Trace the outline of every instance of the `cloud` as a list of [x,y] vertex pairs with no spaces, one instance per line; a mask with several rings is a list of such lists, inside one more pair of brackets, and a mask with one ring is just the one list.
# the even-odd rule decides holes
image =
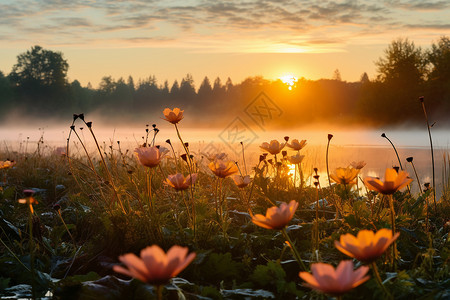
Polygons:
[[[428,30],[445,29],[450,10],[450,1],[390,0],[385,1],[371,0],[326,0],[322,1],[306,0],[302,1],[286,0],[219,0],[215,1],[197,0],[152,1],[136,0],[100,0],[96,1],[80,0],[65,1],[61,0],[10,0],[0,6],[0,35],[4,37],[3,41],[14,40],[14,36],[20,36],[25,40],[39,40],[43,44],[76,44],[85,45],[94,41],[98,45],[102,43],[107,47],[127,43],[148,45],[152,41],[170,41],[171,46],[188,47],[211,49],[223,47],[229,39],[242,45],[241,49],[254,49],[242,41],[259,40],[256,44],[273,43],[277,48],[281,41],[300,40],[317,46],[317,41],[334,40],[333,45],[345,46],[349,39],[356,38],[370,39],[370,33],[381,32],[395,34],[402,28]],[[411,20],[419,20],[423,26],[411,24]],[[239,44],[234,47],[239,52]]]
[[428,11],[444,10],[449,8],[450,6],[450,2],[446,0],[432,1],[426,0],[428,1],[418,0],[390,0],[385,2],[387,5],[395,8],[399,8],[407,10]]

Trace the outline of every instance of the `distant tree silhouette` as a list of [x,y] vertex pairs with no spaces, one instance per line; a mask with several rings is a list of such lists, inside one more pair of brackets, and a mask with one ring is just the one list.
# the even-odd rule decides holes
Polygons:
[[376,63],[378,74],[379,72],[378,79],[384,82],[397,83],[404,85],[410,84],[415,85],[420,83],[427,77],[426,61],[425,56],[421,48],[415,46],[414,42],[410,42],[408,39],[398,38],[392,42],[384,52],[384,57],[381,57]]
[[202,95],[210,96],[211,92],[212,94],[212,89],[209,78],[206,75],[200,86],[198,92],[198,94],[204,96]]
[[[44,49],[39,46],[33,46],[31,49],[17,56],[17,61],[8,77],[15,87],[19,103],[26,105],[28,110],[34,111],[41,110],[49,114],[66,110],[70,106],[68,103],[69,99],[69,95],[67,79],[67,73],[69,66],[62,53]],[[40,108],[36,107],[35,103],[40,103]]]
[[439,106],[444,105],[445,108],[450,108],[450,38],[446,36],[442,36],[437,43],[433,43],[430,50],[427,53],[427,58],[430,65],[430,73],[428,79],[428,86],[427,101],[431,101],[434,106]]
[[336,70],[334,71],[332,79],[338,81],[342,81],[341,74],[339,70],[338,69],[334,69]]
[[12,82],[25,87],[37,85],[48,86],[65,86],[67,83],[67,73],[69,66],[62,53],[46,50],[39,46],[34,46],[28,51],[17,56],[17,63],[13,66],[12,71],[9,76]]
[[368,75],[365,71],[361,76],[360,78],[360,82],[364,84],[365,83],[366,83],[370,82]]
[[4,115],[11,107],[12,109],[12,101],[14,96],[14,92],[10,81],[4,74],[4,73],[0,71],[0,115]]
[[420,47],[416,47],[415,44],[407,39],[399,38],[391,42],[383,55],[376,63],[378,73],[378,79],[384,84],[381,94],[389,109],[379,113],[392,116],[392,121],[400,120],[399,116],[403,115],[407,115],[411,118],[415,118],[422,114],[420,108],[416,103],[418,97],[424,93],[424,82],[427,77],[427,67],[424,53]]
[[130,75],[127,80],[127,84],[129,89],[131,90],[129,91],[135,92],[135,88],[136,88],[133,77]]

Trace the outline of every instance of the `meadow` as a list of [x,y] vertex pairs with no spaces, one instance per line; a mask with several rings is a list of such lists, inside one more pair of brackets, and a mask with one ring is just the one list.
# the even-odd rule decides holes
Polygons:
[[0,238],[0,295],[2,299],[326,299],[448,299],[450,295],[449,257],[450,251],[450,155],[444,152],[440,191],[436,190],[436,182],[420,183],[420,175],[403,171],[407,164],[415,170],[412,156],[392,169],[388,167],[381,178],[360,175],[366,162],[357,160],[337,168],[329,168],[329,146],[334,137],[329,134],[325,160],[327,170],[307,171],[304,164],[308,142],[296,136],[269,140],[261,145],[257,157],[247,157],[244,144],[239,158],[232,159],[229,153],[193,150],[183,131],[183,110],[165,109],[158,122],[169,122],[177,139],[162,137],[157,125],[147,125],[139,147],[129,149],[116,140],[108,144],[97,140],[92,122],[82,114],[74,115],[66,147],[45,147],[43,140],[28,149],[0,152]]

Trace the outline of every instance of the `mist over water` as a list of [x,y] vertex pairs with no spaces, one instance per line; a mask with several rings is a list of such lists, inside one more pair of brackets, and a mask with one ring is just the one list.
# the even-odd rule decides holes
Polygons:
[[[265,130],[248,127],[246,129],[234,127],[199,128],[179,126],[181,134],[185,142],[189,142],[190,150],[201,160],[202,153],[227,152],[228,158],[243,163],[240,141],[244,141],[247,172],[251,172],[251,167],[257,164],[259,156],[262,152],[258,147],[264,142],[270,142],[273,138],[283,143],[285,135],[292,139],[307,140],[307,145],[300,153],[305,156],[302,167],[306,176],[311,176],[315,167],[319,168],[320,180],[323,186],[328,185],[325,160],[327,137],[329,133],[333,134],[329,151],[330,172],[339,167],[347,167],[353,161],[364,161],[368,164],[361,170],[361,177],[370,176],[384,177],[384,170],[389,167],[400,166],[395,153],[388,141],[380,135],[384,132],[397,148],[403,166],[414,179],[413,190],[418,190],[417,184],[411,164],[406,162],[406,157],[414,157],[414,164],[417,170],[421,184],[432,181],[431,159],[427,129],[412,129],[347,129],[327,130],[306,128],[278,130]],[[70,129],[68,124],[53,124],[45,126],[0,126],[1,147],[0,151],[4,156],[15,151],[32,153],[36,151],[38,139],[43,138],[43,151],[52,152],[56,147],[65,146]],[[138,126],[104,126],[94,123],[92,128],[101,146],[107,149],[111,146],[117,150],[119,141],[123,151],[132,150],[145,142],[146,135],[145,128],[152,130],[151,124]],[[435,151],[436,182],[438,192],[442,187],[443,154],[448,152],[450,142],[450,131],[446,129],[433,129],[432,134]],[[175,129],[171,124],[157,120],[159,132],[155,140],[156,145],[168,146],[165,141],[170,138],[177,152],[181,152],[181,148]],[[87,127],[80,123],[76,127],[79,136],[93,153],[95,144]],[[71,140],[72,154],[76,150],[81,155],[83,154],[77,138],[73,134]],[[286,147],[289,156],[296,153]],[[152,132],[147,140],[152,141]]]

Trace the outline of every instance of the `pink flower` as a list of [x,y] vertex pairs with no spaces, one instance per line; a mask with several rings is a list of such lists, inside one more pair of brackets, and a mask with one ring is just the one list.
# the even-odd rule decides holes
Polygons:
[[290,144],[289,142],[287,145],[287,146],[293,149],[298,151],[302,149],[306,146],[306,140],[303,140],[299,142],[297,139],[293,139]]
[[140,280],[143,282],[155,285],[163,285],[168,283],[170,279],[178,274],[190,264],[197,255],[193,252],[188,255],[188,248],[175,245],[168,250],[167,255],[158,245],[153,245],[141,250],[140,258],[132,253],[128,253],[119,257],[119,259],[127,268],[117,265],[113,267],[114,271]]
[[299,276],[307,282],[306,286],[330,295],[337,296],[341,295],[360,285],[369,279],[369,276],[365,276],[369,269],[367,266],[362,266],[356,270],[353,270],[353,262],[349,260],[345,261],[341,261],[335,270],[331,264],[319,263],[312,264],[311,268],[312,274],[308,272],[300,272]]
[[167,184],[172,187],[176,190],[178,191],[185,190],[195,183],[199,174],[195,173],[189,175],[185,178],[181,173],[178,173],[174,175],[168,175],[168,177],[165,182]]
[[257,214],[252,217],[252,222],[257,225],[264,228],[270,229],[281,230],[290,222],[293,217],[298,206],[298,202],[292,200],[289,204],[285,203],[286,202],[281,203],[280,207],[274,206],[267,209],[265,217],[261,214]]
[[281,144],[276,140],[272,140],[270,143],[270,144],[266,142],[262,143],[260,147],[263,150],[268,152],[273,155],[280,153],[280,151],[284,148],[285,144]]
[[160,162],[164,155],[157,147],[153,146],[154,147],[140,147],[135,149],[134,152],[137,156],[139,160],[140,163],[144,166],[152,168],[157,166]]
[[226,162],[222,161],[212,161],[208,166],[211,171],[217,176],[220,178],[225,178],[238,172],[239,171],[237,166],[236,166],[235,162],[231,161]]
[[243,188],[247,186],[251,181],[251,179],[249,175],[244,176],[238,175],[233,175],[232,180],[233,178],[234,183],[240,188]]

